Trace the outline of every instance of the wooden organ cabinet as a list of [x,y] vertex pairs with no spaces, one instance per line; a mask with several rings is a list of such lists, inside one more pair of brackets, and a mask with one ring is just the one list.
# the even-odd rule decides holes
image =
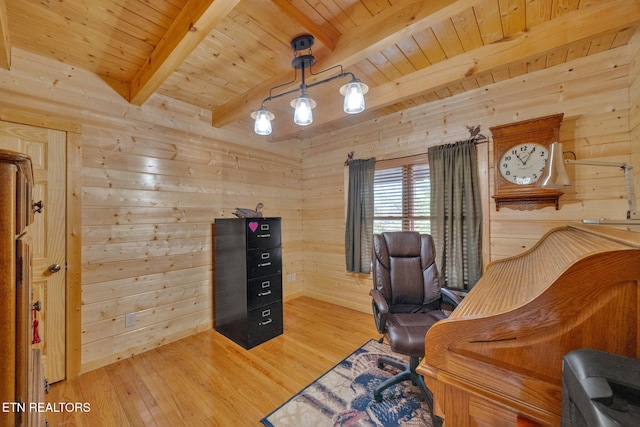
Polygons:
[[248,349],[253,347],[283,333],[282,279],[281,238],[281,218],[230,218],[215,220],[215,329],[235,342]]
[[33,175],[29,156],[0,149],[0,367],[1,371],[0,378],[0,426],[40,426],[40,417],[37,411],[30,410],[30,404],[43,401],[44,383],[39,361],[39,350],[32,349],[33,332],[31,254],[31,238],[28,227],[33,221],[33,207],[32,197]]

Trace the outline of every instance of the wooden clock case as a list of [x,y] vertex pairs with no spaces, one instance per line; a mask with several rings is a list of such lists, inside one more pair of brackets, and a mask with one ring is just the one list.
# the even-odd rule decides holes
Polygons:
[[499,163],[504,154],[514,146],[526,143],[534,143],[542,145],[549,150],[552,143],[559,141],[559,131],[561,122],[563,118],[563,113],[538,118],[489,128],[493,138],[495,181],[495,193],[493,197],[498,211],[501,206],[519,210],[531,210],[554,205],[557,211],[559,207],[559,197],[564,193],[560,191],[538,188],[535,182],[529,184],[521,185],[510,182],[503,177],[499,169]]

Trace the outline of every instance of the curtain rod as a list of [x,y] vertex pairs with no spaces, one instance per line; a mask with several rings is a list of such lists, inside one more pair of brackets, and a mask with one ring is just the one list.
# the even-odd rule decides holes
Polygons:
[[[469,140],[473,140],[476,145],[482,143],[489,141],[487,137],[480,133],[480,125],[474,126],[465,126],[469,132],[470,136]],[[428,153],[418,153],[418,154],[403,156],[387,159],[381,159],[377,161],[391,161],[423,155]],[[345,162],[344,161],[344,166],[348,166],[352,161],[357,159],[353,158],[355,152],[351,150],[351,152],[347,154],[347,158]]]

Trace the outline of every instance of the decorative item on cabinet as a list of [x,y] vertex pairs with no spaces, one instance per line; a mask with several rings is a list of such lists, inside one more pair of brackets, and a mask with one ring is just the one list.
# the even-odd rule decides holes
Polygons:
[[215,329],[222,334],[245,348],[249,349],[283,333],[281,235],[281,218],[225,218],[215,220]]
[[263,217],[263,213],[259,211],[265,206],[261,202],[257,204],[255,209],[243,208],[238,208],[232,213],[236,216],[240,218],[252,218]]
[[22,154],[0,149],[0,296],[0,366],[2,370],[0,377],[0,401],[3,405],[3,409],[0,413],[0,426],[39,426],[42,422],[40,415],[37,411],[29,411],[30,404],[44,402],[44,383],[39,350],[32,347],[33,336],[32,287],[32,244],[28,226],[33,222],[34,212],[43,207],[32,200],[33,175],[30,157]]

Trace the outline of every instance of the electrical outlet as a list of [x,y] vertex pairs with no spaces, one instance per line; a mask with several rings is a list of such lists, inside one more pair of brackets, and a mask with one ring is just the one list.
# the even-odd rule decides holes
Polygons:
[[287,281],[290,282],[295,281],[296,279],[296,273],[290,273],[288,274],[287,275]]
[[125,327],[131,327],[135,325],[136,323],[136,313],[130,313],[125,315]]

